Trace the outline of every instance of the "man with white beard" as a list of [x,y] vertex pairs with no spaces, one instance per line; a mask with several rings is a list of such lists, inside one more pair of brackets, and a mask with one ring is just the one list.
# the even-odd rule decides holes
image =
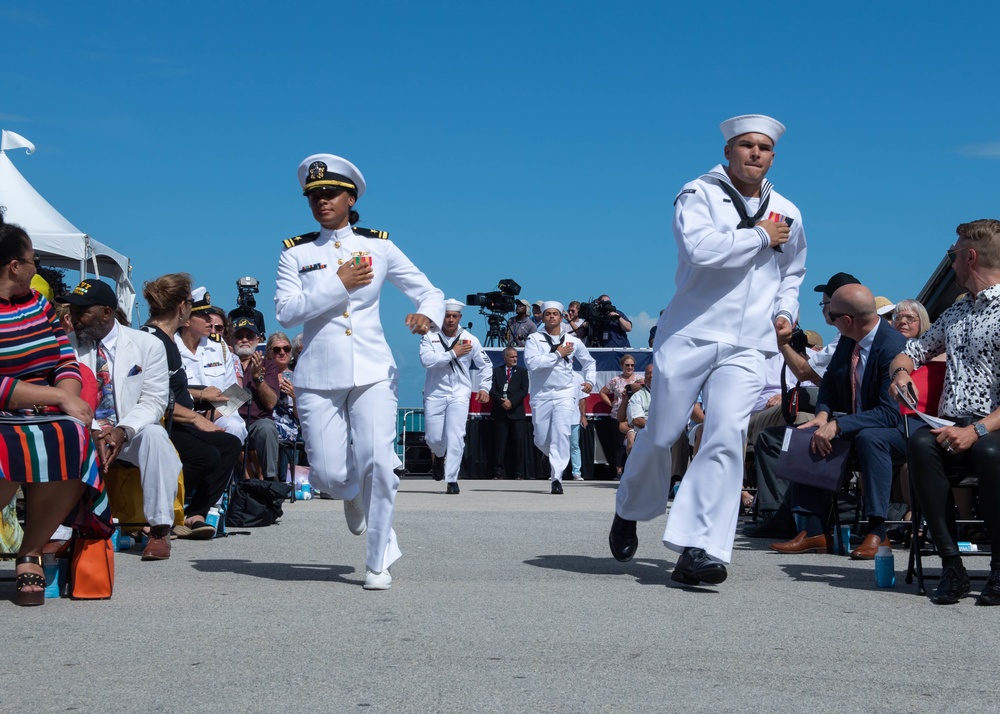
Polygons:
[[562,474],[570,460],[571,435],[573,424],[580,421],[578,393],[579,388],[574,381],[573,359],[579,361],[583,368],[583,391],[589,395],[596,379],[595,360],[581,341],[570,334],[563,334],[561,326],[564,309],[561,303],[551,300],[542,305],[543,330],[529,335],[525,343],[524,359],[529,373],[529,389],[535,445],[550,459],[551,494],[563,494]]
[[481,404],[489,401],[489,393],[492,386],[492,363],[484,352],[478,339],[460,326],[463,303],[453,299],[445,300],[445,315],[441,332],[434,334],[428,333],[422,337],[419,350],[420,360],[427,372],[424,389],[425,417],[425,440],[435,457],[434,470],[435,481],[445,478],[447,494],[459,494],[458,477],[465,445],[466,427],[472,391],[472,368],[477,369],[478,400]]
[[234,352],[240,360],[243,371],[242,386],[252,394],[247,421],[249,443],[256,452],[266,479],[275,481],[278,475],[279,441],[277,428],[272,418],[273,412],[280,391],[277,364],[264,358],[257,350],[259,336],[254,319],[241,317],[234,320]]

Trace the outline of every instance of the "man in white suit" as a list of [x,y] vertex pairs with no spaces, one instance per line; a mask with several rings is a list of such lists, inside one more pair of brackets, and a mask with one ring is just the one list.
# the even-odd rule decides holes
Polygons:
[[493,368],[478,339],[461,327],[461,311],[466,305],[456,299],[445,300],[445,317],[441,332],[424,336],[420,343],[419,354],[421,363],[427,370],[423,393],[425,408],[425,441],[435,456],[434,471],[435,480],[445,479],[447,494],[459,494],[458,477],[465,446],[466,428],[472,392],[472,368],[477,370],[478,402],[487,403],[493,379]]
[[81,362],[95,372],[103,398],[96,412],[92,431],[104,471],[118,459],[139,467],[142,486],[144,514],[150,526],[149,538],[142,556],[142,560],[166,560],[170,554],[169,534],[174,517],[173,510],[182,463],[161,422],[168,401],[169,379],[166,354],[162,344],[156,337],[118,324],[115,318],[116,298],[110,286],[98,280],[84,280],[70,293],[56,300],[69,304],[76,348]]
[[345,516],[351,533],[367,535],[365,590],[387,590],[392,583],[389,567],[401,554],[391,522],[399,477],[393,470],[400,464],[394,452],[398,370],[383,333],[379,312],[381,289],[387,281],[399,288],[415,305],[415,312],[407,315],[403,323],[421,337],[441,325],[444,317],[444,296],[383,232],[354,227],[360,216],[352,209],[367,187],[360,171],[350,161],[330,154],[315,154],[299,165],[298,176],[302,191],[321,230],[285,240],[279,260],[275,299],[277,320],[287,329],[302,323],[304,349],[297,362],[293,379],[313,487],[345,502]]

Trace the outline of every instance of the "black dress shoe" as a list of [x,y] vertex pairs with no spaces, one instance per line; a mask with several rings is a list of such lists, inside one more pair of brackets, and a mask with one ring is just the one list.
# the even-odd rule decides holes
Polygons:
[[746,525],[743,529],[743,536],[754,538],[766,538],[776,540],[789,540],[795,537],[798,532],[794,520],[787,511],[778,511],[772,517],[760,522]]
[[976,605],[985,606],[995,606],[1000,605],[1000,568],[992,568],[985,586],[983,590],[976,600]]
[[551,493],[560,495],[564,493],[562,485],[560,481],[553,480],[551,486]]
[[447,484],[446,493],[449,494],[459,494],[460,490],[457,482],[451,482]]
[[434,460],[432,468],[433,480],[440,481],[444,479],[444,473],[445,457],[439,457]]
[[636,530],[636,521],[621,518],[616,512],[609,535],[609,545],[613,557],[620,562],[626,562],[632,559],[637,549],[638,541]]
[[708,555],[704,549],[688,547],[682,553],[671,576],[673,581],[689,585],[696,585],[702,582],[714,585],[719,584],[726,580],[728,574],[724,564]]
[[956,604],[971,591],[971,585],[965,568],[962,564],[944,567],[935,594],[928,598],[935,604]]

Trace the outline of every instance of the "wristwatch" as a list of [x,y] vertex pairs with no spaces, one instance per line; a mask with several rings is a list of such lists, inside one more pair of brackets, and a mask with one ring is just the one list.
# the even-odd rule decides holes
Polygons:
[[985,437],[989,432],[986,426],[981,421],[973,424],[973,427],[976,433],[979,438]]
[[265,380],[264,374],[259,376],[254,376],[254,381],[259,384],[264,382]]

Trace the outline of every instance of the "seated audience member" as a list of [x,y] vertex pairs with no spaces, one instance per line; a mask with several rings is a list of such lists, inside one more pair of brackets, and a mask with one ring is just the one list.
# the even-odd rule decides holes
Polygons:
[[565,331],[582,341],[586,344],[587,334],[587,321],[580,317],[579,312],[581,304],[579,301],[571,301],[568,305],[565,317]]
[[169,373],[169,384],[174,403],[171,424],[170,439],[176,448],[182,462],[186,498],[188,502],[184,510],[185,518],[183,524],[175,528],[176,535],[182,538],[209,539],[215,536],[215,528],[206,522],[208,512],[220,499],[227,486],[241,449],[241,443],[239,439],[194,410],[194,401],[188,383],[180,352],[173,338],[181,325],[190,320],[193,302],[190,275],[175,272],[144,284],[143,295],[149,307],[149,319],[142,330],[155,337],[164,345]]
[[891,316],[895,308],[895,303],[883,296],[875,296],[876,313],[881,317],[885,317],[886,319],[891,321]]
[[[627,354],[618,361],[623,373],[612,378],[600,391],[600,397],[605,404],[610,406],[610,415],[617,415],[626,395],[626,387],[641,379],[635,372],[635,358]],[[622,472],[626,455],[624,439],[618,439],[615,457],[616,475],[620,476]]]
[[926,308],[918,301],[914,299],[905,299],[896,303],[895,308],[892,313],[891,320],[894,327],[907,339],[913,339],[922,336],[930,327],[930,320]]
[[[754,441],[755,472],[757,489],[756,510],[761,522],[747,525],[743,534],[749,537],[790,538],[797,533],[788,503],[788,482],[776,477],[776,465],[784,435],[784,428],[778,424],[778,428],[763,428]],[[779,340],[779,350],[788,368],[800,382],[819,384],[839,343],[839,333],[831,342],[818,350],[807,350],[805,354],[798,352],[790,343],[790,339]],[[829,305],[833,293],[842,286],[861,283],[852,275],[843,272],[834,274],[826,284],[816,285],[815,290],[823,295],[820,304],[824,318],[828,325],[834,324],[829,315]]]
[[193,306],[190,317],[174,336],[197,410],[228,433],[237,437],[241,443],[247,438],[247,428],[242,418],[237,412],[225,417],[214,410],[212,404],[228,401],[222,392],[238,383],[230,351],[220,339],[211,339],[213,332],[209,311],[211,307],[209,295],[203,286],[192,290]]
[[[244,376],[242,386],[252,394],[247,422],[249,443],[255,451],[264,471],[263,477],[268,480],[278,480],[279,440],[277,427],[273,418],[273,413],[280,391],[278,365],[272,360],[264,358],[257,350],[259,338],[255,322],[252,318],[241,317],[234,320],[234,350],[239,358]],[[243,407],[245,416],[247,407]]]
[[[604,315],[603,321],[599,324],[591,324],[590,341],[593,346],[608,348],[631,348],[627,333],[632,330],[632,323],[625,314],[616,309],[612,309]],[[613,308],[612,301],[608,295],[601,295],[596,302],[600,303],[607,307]]]
[[1000,342],[996,337],[1000,328],[1000,221],[986,218],[957,226],[958,241],[948,251],[958,285],[969,293],[949,307],[921,337],[909,340],[891,365],[894,394],[914,388],[908,373],[942,353],[946,355],[946,372],[938,414],[956,423],[952,426],[932,430],[920,420],[910,418],[908,456],[915,492],[924,511],[931,537],[942,560],[942,575],[931,601],[937,604],[955,604],[972,590],[958,549],[954,502],[946,469],[951,466],[970,466],[979,478],[979,511],[989,531],[991,550],[990,576],[975,603],[982,605],[1000,605],[1000,473]]
[[239,383],[242,384],[243,376],[242,366],[240,360],[235,353],[232,327],[232,323],[223,309],[217,306],[210,306],[207,310],[208,319],[211,325],[211,332],[210,339],[224,346],[230,362],[233,366],[233,370]]
[[518,353],[514,347],[506,347],[503,353],[504,363],[494,368],[490,392],[491,404],[491,415],[495,429],[495,446],[493,467],[494,479],[504,479],[507,473],[506,466],[513,462],[514,479],[524,478],[524,463],[523,444],[526,427],[526,413],[524,401],[529,392],[529,378],[526,369],[517,365]]
[[519,298],[515,300],[515,315],[509,318],[507,325],[508,337],[508,345],[518,347],[524,347],[526,338],[538,330],[537,325],[528,314],[528,308],[530,304],[524,299]]
[[169,375],[166,351],[159,339],[149,334],[119,324],[115,317],[117,302],[114,292],[107,284],[97,280],[84,280],[70,293],[58,299],[69,305],[80,361],[95,373],[100,389],[101,399],[95,414],[92,433],[104,472],[118,459],[138,467],[142,486],[144,515],[150,526],[149,537],[141,558],[148,561],[164,560],[170,557],[170,530],[174,519],[173,508],[182,463],[161,422],[168,402]]
[[[266,349],[265,356],[276,364],[278,371],[279,390],[278,400],[273,411],[273,418],[280,441],[293,442],[302,440],[292,377],[293,368],[291,363],[294,350],[294,343],[290,341],[284,332],[276,331],[269,336]],[[290,465],[294,470],[295,464],[290,464],[284,450],[279,455],[278,481],[285,480]]]
[[25,493],[27,510],[24,529],[15,564],[15,604],[22,606],[43,606],[45,583],[41,551],[60,524],[79,527],[88,537],[107,538],[112,534],[111,519],[96,459],[96,450],[85,425],[93,419],[93,408],[80,398],[81,382],[77,359],[49,301],[31,289],[37,258],[31,240],[21,227],[5,222],[0,211],[0,410],[4,418],[0,428],[0,509],[12,502],[19,487]]
[[632,445],[639,432],[645,427],[648,416],[654,364],[650,363],[645,370],[641,388],[631,395],[628,401],[627,414],[627,422],[632,437],[626,445],[627,451],[631,451]]
[[[828,315],[841,334],[840,343],[821,382],[815,417],[798,428],[817,428],[811,439],[810,450],[823,456],[830,454],[834,438],[850,439],[860,462],[867,530],[861,545],[850,553],[851,559],[873,559],[879,546],[889,546],[885,527],[892,481],[894,457],[901,460],[906,449],[898,406],[889,395],[889,365],[905,344],[905,339],[876,313],[874,299],[869,290],[862,285],[848,285],[838,289],[831,298]],[[771,549],[783,553],[819,551],[832,552],[832,536],[828,531],[831,493],[814,487],[793,483],[791,503],[799,534],[791,541],[771,544]]]

